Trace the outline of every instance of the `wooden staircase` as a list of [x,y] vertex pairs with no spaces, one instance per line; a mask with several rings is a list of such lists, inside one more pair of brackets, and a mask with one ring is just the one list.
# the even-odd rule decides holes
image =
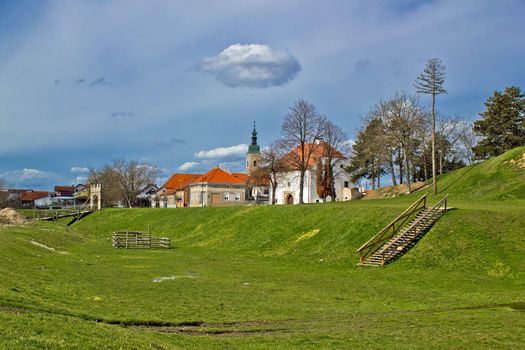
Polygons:
[[80,208],[75,212],[67,226],[71,226],[74,223],[93,212],[93,211],[90,207],[90,202],[88,201]]
[[448,196],[444,197],[431,208],[427,208],[426,203],[426,194],[425,194],[400,215],[362,246],[357,251],[360,257],[359,266],[383,266],[395,260],[404,254],[414,246],[417,242],[447,210],[447,204]]

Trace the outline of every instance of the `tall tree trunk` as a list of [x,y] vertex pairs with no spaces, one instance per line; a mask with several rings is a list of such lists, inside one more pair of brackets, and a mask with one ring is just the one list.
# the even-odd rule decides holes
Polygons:
[[[272,205],[276,204],[276,197],[277,182],[276,180],[271,182],[272,184]],[[275,177],[275,173],[274,175],[274,179],[276,179]]]
[[435,196],[437,193],[437,189],[436,168],[436,164],[435,143],[435,97],[436,95],[435,90],[432,94],[432,168],[433,188],[433,192]]
[[371,180],[372,186],[372,190],[375,190],[375,173],[372,173]]
[[411,185],[410,174],[410,170],[407,152],[405,150],[404,155],[405,171],[406,175],[407,193],[411,193]]
[[424,160],[424,177],[425,183],[428,179],[428,168],[427,164],[428,160],[427,157],[427,153],[426,150],[423,154]]
[[395,173],[395,168],[393,156],[392,152],[390,152],[389,165],[391,176],[392,181],[392,185],[395,186],[397,185]]
[[303,197],[304,189],[304,185],[305,169],[301,169],[300,172],[300,184],[299,199],[299,204],[304,204]]
[[336,201],[336,196],[335,181],[332,161],[330,160],[329,172],[330,178],[330,187],[331,197],[331,201],[334,202]]
[[399,170],[399,184],[403,184],[403,160],[401,156],[401,149],[399,146],[398,150],[398,154]]
[[380,188],[381,187],[380,180],[380,176],[378,176],[377,179],[377,188]]
[[444,165],[443,160],[443,156],[442,151],[440,151],[439,160],[439,174],[442,175],[443,171],[443,167]]

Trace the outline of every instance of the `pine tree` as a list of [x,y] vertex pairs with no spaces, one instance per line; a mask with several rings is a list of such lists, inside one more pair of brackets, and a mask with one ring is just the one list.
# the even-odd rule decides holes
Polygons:
[[485,102],[486,110],[479,115],[483,118],[474,122],[474,132],[482,138],[477,145],[473,148],[476,158],[481,159],[497,156],[517,146],[525,145],[525,96],[518,87],[512,86],[506,88],[503,93],[495,91],[491,97]]
[[437,194],[436,170],[436,158],[435,135],[435,99],[436,95],[445,94],[448,92],[443,87],[445,75],[445,67],[440,59],[436,58],[433,58],[427,61],[424,71],[419,75],[414,84],[417,93],[427,94],[432,95],[432,116],[431,114],[432,122],[432,164],[433,186],[433,190],[434,194]]
[[384,163],[381,153],[384,148],[383,139],[383,125],[380,119],[374,117],[366,123],[358,133],[354,144],[352,147],[352,153],[349,166],[346,171],[350,174],[352,182],[357,182],[363,178],[371,180],[372,189],[375,189],[376,179],[384,173]]

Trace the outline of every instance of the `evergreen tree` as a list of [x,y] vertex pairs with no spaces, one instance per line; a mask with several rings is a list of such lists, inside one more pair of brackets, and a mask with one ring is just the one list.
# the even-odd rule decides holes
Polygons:
[[319,157],[316,164],[316,191],[319,197],[320,198],[324,200],[326,197],[325,179],[326,175],[324,172],[324,168],[321,157]]
[[352,153],[349,166],[347,170],[351,177],[351,182],[357,182],[362,178],[371,179],[372,189],[375,189],[376,181],[384,172],[384,162],[382,152],[384,148],[383,141],[383,124],[379,118],[373,118],[365,124],[362,130],[358,132],[355,142],[352,148]]
[[482,119],[474,122],[474,132],[482,138],[477,145],[473,148],[476,158],[480,159],[484,159],[497,156],[517,146],[525,145],[525,96],[518,87],[512,86],[506,88],[503,93],[495,91],[491,97],[485,102],[486,110],[480,114]]

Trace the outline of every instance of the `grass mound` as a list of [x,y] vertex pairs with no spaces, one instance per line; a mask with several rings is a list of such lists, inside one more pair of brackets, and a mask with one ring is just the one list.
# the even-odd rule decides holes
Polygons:
[[[213,349],[322,348],[520,348],[524,342],[523,289],[525,278],[525,246],[524,171],[517,163],[525,148],[521,148],[489,161],[445,175],[439,179],[440,196],[429,196],[429,205],[448,192],[453,207],[409,253],[385,268],[358,268],[355,250],[424,192],[397,198],[294,206],[167,209],[109,209],[94,213],[70,227],[62,223],[32,222],[22,226],[3,226],[0,230],[0,348],[115,348],[158,349],[198,348]],[[149,224],[153,235],[171,237],[174,248],[169,250],[127,250],[111,248],[111,232],[119,230],[146,231]]]
[[510,200],[525,200],[525,167],[521,166],[524,159],[525,147],[518,147],[503,154],[498,157],[470,166],[451,172],[440,177],[439,182],[439,191],[442,193],[449,193],[455,198],[473,200],[493,201]]

